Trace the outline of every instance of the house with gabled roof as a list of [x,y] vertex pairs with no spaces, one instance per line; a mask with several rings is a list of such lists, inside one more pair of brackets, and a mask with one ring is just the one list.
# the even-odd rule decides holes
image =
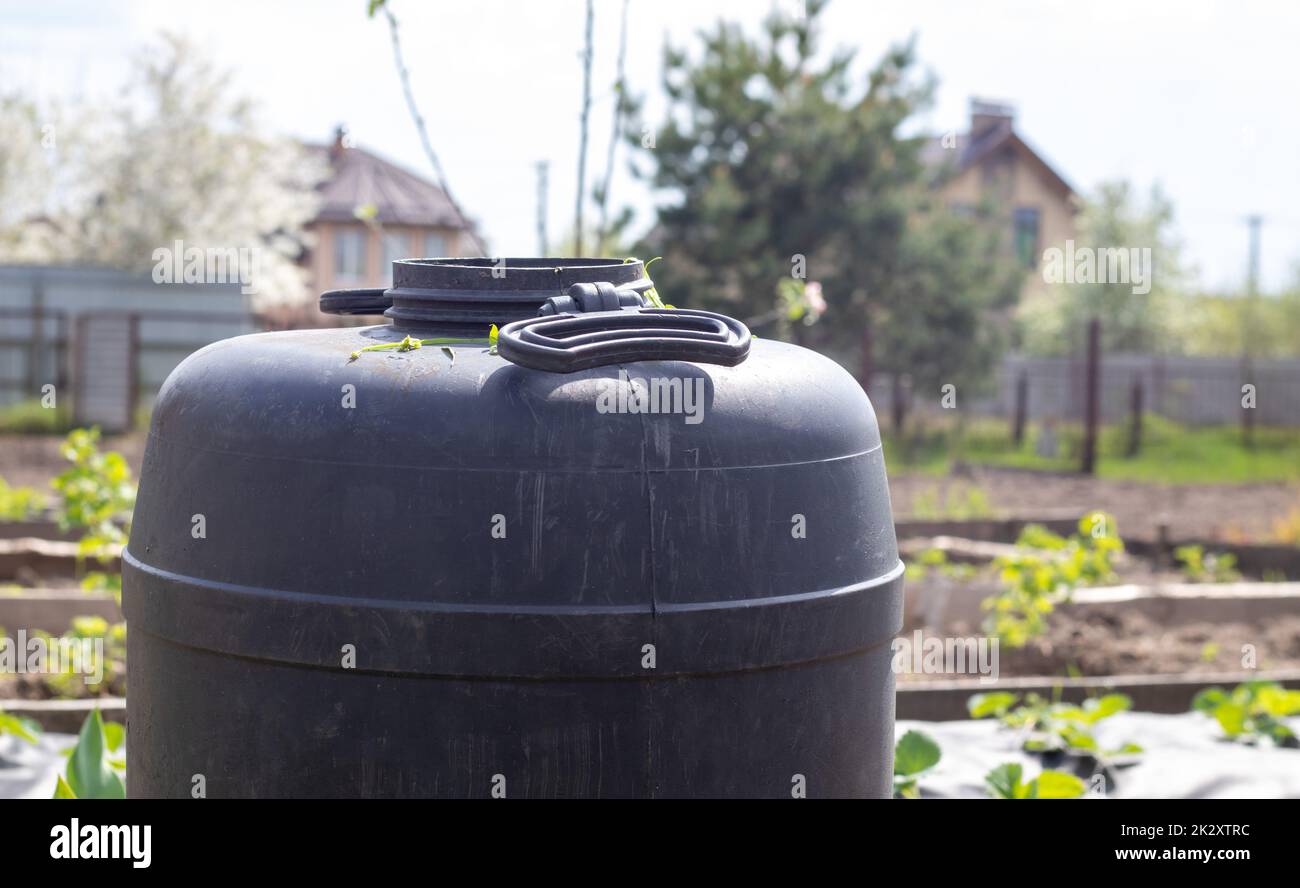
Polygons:
[[934,184],[943,202],[957,212],[973,214],[989,210],[1007,230],[1005,242],[1027,272],[1025,290],[1041,290],[1044,286],[1042,274],[1031,273],[1039,270],[1045,248],[1062,245],[1075,236],[1079,200],[1071,184],[1015,130],[1014,109],[1007,104],[977,99],[971,100],[969,130],[963,133],[951,132],[934,137],[923,146],[921,157],[930,169]]
[[472,222],[440,187],[424,178],[365,149],[355,146],[341,126],[330,145],[306,145],[309,150],[325,154],[331,173],[320,188],[321,207],[307,229],[314,235],[312,248],[301,259],[309,275],[309,291],[313,297],[324,290],[391,286],[391,262],[403,258],[434,258],[483,254],[483,247]]

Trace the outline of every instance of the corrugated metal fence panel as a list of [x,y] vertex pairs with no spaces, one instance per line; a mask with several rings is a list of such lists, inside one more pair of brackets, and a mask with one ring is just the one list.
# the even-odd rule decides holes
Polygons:
[[[48,266],[0,266],[0,405],[37,396],[43,383],[67,384],[75,389],[67,375],[77,363],[79,354],[68,354],[79,316],[117,314],[139,317],[133,384],[141,399],[149,401],[171,370],[193,351],[218,340],[257,331],[249,299],[236,284],[156,285],[151,278],[110,269]],[[32,316],[39,311],[42,323],[36,325]],[[60,392],[76,401],[76,392]]]
[[166,378],[177,365],[196,350],[210,343],[257,331],[252,317],[223,317],[215,315],[188,319],[182,316],[169,315],[165,317],[141,315],[138,335],[140,346],[137,367],[141,395],[148,399],[159,389]]
[[30,308],[12,309],[0,305],[0,405],[29,395],[34,382],[40,380],[59,382],[59,368],[63,365],[65,344],[63,329],[65,319],[62,314],[46,312],[42,315],[39,325],[30,314]]
[[75,421],[82,426],[99,425],[104,431],[115,432],[130,428],[135,397],[134,363],[135,317],[128,314],[88,314],[80,317],[76,328],[79,345],[73,384]]
[[[1101,375],[1101,413],[1104,422],[1120,421],[1129,414],[1134,383],[1141,384],[1144,410],[1191,426],[1240,422],[1244,384],[1254,384],[1256,397],[1256,420],[1260,425],[1300,426],[1300,359],[1254,359],[1248,368],[1240,358],[1186,357],[1119,354],[1103,356]],[[1000,395],[995,411],[1007,416],[1012,408],[1017,377],[1023,372],[1028,382],[1028,416],[1032,419],[1076,419],[1082,415],[1084,370],[1082,361],[1072,358],[1027,358],[1013,355],[1004,361],[1000,374]]]
[[[1300,359],[1254,359],[1248,369],[1240,358],[1187,357],[1115,354],[1102,356],[1101,413],[1103,422],[1121,422],[1129,416],[1134,381],[1141,383],[1144,411],[1188,425],[1234,424],[1241,421],[1242,386],[1248,382],[1256,385],[1255,421],[1260,425],[1300,427]],[[1023,372],[1028,384],[1027,416],[1031,421],[1051,418],[1064,421],[1081,420],[1084,402],[1084,361],[1075,357],[1043,358],[1006,356],[996,374],[996,395],[982,396],[969,392],[956,379],[959,407],[972,414],[1009,417],[1013,409],[1017,380]],[[887,417],[892,405],[892,377],[887,373],[876,373],[869,394],[878,413]],[[940,412],[940,391],[913,391],[910,395],[912,412]]]
[[45,309],[54,311],[87,312],[114,311],[141,312],[163,311],[183,313],[251,315],[250,300],[237,284],[155,284],[150,276],[134,274],[113,269],[82,267],[11,265],[0,267],[0,308],[30,308],[34,289],[40,289]]

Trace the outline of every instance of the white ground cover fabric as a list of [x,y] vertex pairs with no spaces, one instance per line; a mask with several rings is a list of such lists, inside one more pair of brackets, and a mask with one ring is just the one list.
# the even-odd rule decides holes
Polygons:
[[[1300,798],[1300,749],[1275,748],[1266,743],[1256,747],[1221,741],[1217,724],[1201,714],[1163,715],[1144,713],[1121,713],[1098,724],[1095,734],[1104,748],[1117,748],[1130,740],[1147,750],[1138,764],[1118,770],[1108,798]],[[987,798],[982,777],[1000,763],[1014,761],[1024,764],[1028,780],[1042,768],[1042,758],[1021,752],[1020,737],[1013,731],[1002,728],[993,720],[947,722],[899,721],[897,736],[913,728],[934,737],[943,752],[941,762],[919,780],[925,798]],[[49,798],[67,761],[62,752],[75,744],[75,735],[46,733],[35,746],[6,735],[0,737],[0,798]]]
[[[1096,725],[1094,733],[1103,748],[1113,749],[1134,741],[1146,750],[1139,763],[1117,770],[1107,798],[1300,798],[1300,749],[1277,748],[1266,742],[1256,747],[1222,741],[1216,721],[1198,713],[1171,715],[1144,713],[1120,713]],[[1021,751],[1021,735],[990,720],[946,722],[899,721],[897,737],[911,729],[921,730],[938,742],[943,755],[938,765],[919,780],[922,798],[987,798],[983,778],[991,769],[1005,762],[1022,762],[1026,780],[1038,774],[1044,759]],[[1053,763],[1058,770],[1070,770],[1065,764]],[[1300,723],[1292,719],[1292,726],[1300,733]]]
[[25,742],[11,735],[0,735],[0,799],[33,798],[52,798],[58,775],[64,772],[67,760],[64,751],[71,749],[77,739],[75,735],[50,733],[41,735],[36,744]]

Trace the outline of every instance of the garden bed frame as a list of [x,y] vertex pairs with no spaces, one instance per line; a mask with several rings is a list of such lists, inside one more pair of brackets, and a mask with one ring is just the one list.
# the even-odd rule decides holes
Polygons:
[[1120,675],[1061,678],[1046,676],[1028,676],[985,681],[975,678],[954,680],[909,682],[898,684],[896,700],[896,719],[938,721],[964,720],[968,718],[967,701],[975,694],[1004,691],[1020,694],[1035,693],[1051,699],[1059,690],[1060,700],[1079,704],[1089,697],[1115,692],[1127,695],[1133,700],[1133,710],[1160,713],[1182,713],[1190,710],[1193,697],[1207,687],[1230,688],[1247,681],[1272,681],[1292,689],[1300,688],[1300,669],[1243,672],[1164,675]]
[[0,594],[0,627],[11,633],[18,629],[47,632],[55,636],[67,631],[75,617],[86,616],[102,617],[112,623],[122,622],[123,618],[115,599],[109,594],[84,592],[74,589],[26,589],[14,594]]
[[[1126,694],[1132,699],[1134,710],[1161,713],[1182,713],[1190,710],[1193,697],[1202,689],[1216,686],[1229,688],[1246,681],[1275,681],[1288,688],[1300,689],[1300,670],[1265,671],[1186,675],[1122,675],[1074,678],[1032,677],[1008,678],[986,683],[976,679],[906,683],[897,687],[895,714],[899,720],[948,721],[968,719],[967,701],[975,694],[1004,691],[1022,694],[1035,693],[1049,699],[1059,691],[1061,700],[1080,703],[1089,697],[1114,692]],[[4,709],[8,714],[33,719],[47,731],[76,734],[92,709],[99,708],[104,719],[125,723],[126,706],[124,697],[103,697],[72,700],[4,700]]]

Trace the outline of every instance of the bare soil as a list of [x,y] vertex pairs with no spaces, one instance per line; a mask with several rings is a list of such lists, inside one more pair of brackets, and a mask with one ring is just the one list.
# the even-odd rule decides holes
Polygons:
[[[42,700],[53,699],[57,696],[41,675],[1,675],[0,680],[0,700]],[[108,696],[123,696],[126,690],[124,677],[115,677],[101,682],[93,692],[89,686],[81,685],[80,699]]]
[[1080,619],[1062,619],[1042,638],[1020,650],[1002,652],[1003,668],[1017,675],[1060,674],[1069,663],[1085,675],[1137,674],[1201,674],[1244,671],[1243,646],[1253,646],[1257,668],[1264,670],[1300,668],[1300,613],[1258,622],[1196,623],[1168,628],[1139,613],[1090,614]]
[[[50,493],[49,482],[70,466],[59,450],[64,437],[55,435],[34,435],[0,434],[0,474],[10,486],[31,486],[44,493]],[[119,451],[125,456],[137,478],[143,454],[146,434],[141,431],[127,435],[107,436],[101,443],[102,449]]]
[[975,468],[948,478],[913,475],[890,476],[890,488],[895,515],[906,516],[913,512],[913,501],[920,496],[946,495],[946,486],[979,487],[995,511],[1011,516],[1032,516],[1036,509],[1078,508],[1081,513],[1097,508],[1115,515],[1121,537],[1155,538],[1159,525],[1167,525],[1173,538],[1205,538],[1239,542],[1270,542],[1275,521],[1300,508],[1300,487],[1278,483],[1241,485],[1165,485],[1005,469]]
[[[1085,676],[1134,674],[1207,675],[1248,671],[1243,662],[1243,645],[1253,645],[1258,670],[1300,669],[1300,613],[1256,622],[1202,622],[1165,626],[1140,613],[1056,613],[1047,632],[1020,649],[999,648],[999,670],[1002,677],[1039,676],[1065,676],[1073,671]],[[952,679],[950,675],[899,674],[899,682]]]

